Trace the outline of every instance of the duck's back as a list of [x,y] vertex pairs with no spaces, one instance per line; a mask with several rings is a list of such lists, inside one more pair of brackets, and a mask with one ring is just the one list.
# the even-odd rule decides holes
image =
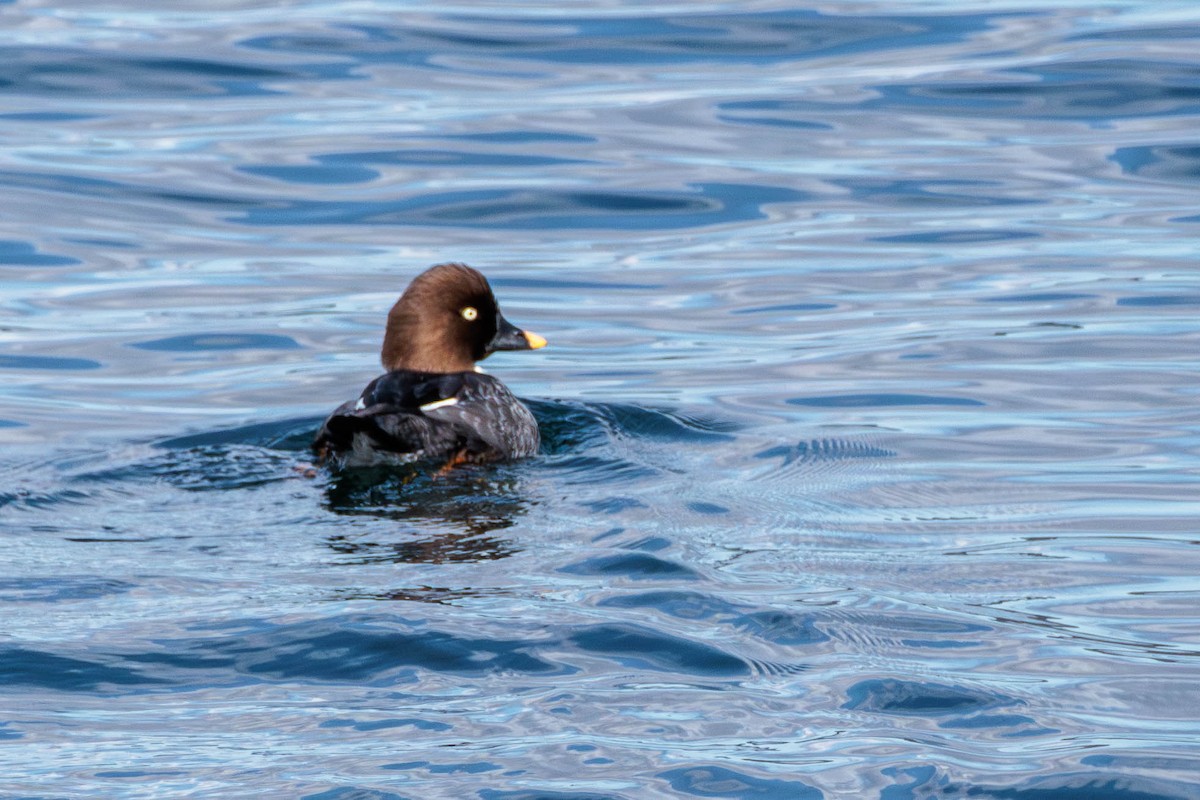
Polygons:
[[384,374],[370,383],[357,400],[344,403],[326,420],[312,445],[319,458],[341,468],[430,459],[451,459],[480,462],[522,457],[536,453],[539,446],[538,426],[530,411],[497,378],[476,372],[426,373],[401,370]]

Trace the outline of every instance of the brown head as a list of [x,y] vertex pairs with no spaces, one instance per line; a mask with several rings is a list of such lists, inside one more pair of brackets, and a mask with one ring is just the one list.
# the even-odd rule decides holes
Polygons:
[[380,359],[386,371],[405,370],[442,373],[471,371],[476,363],[497,350],[515,350],[538,349],[547,343],[542,337],[516,328],[502,316],[489,284],[481,273],[463,264],[447,263],[431,267],[412,281],[390,311]]

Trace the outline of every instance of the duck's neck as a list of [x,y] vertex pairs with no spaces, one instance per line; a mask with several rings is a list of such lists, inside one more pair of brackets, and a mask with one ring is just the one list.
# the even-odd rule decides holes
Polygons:
[[389,372],[400,370],[429,373],[448,373],[472,371],[476,365],[473,359],[445,341],[430,335],[422,329],[400,322],[395,324],[389,319],[381,351],[381,361],[385,370]]

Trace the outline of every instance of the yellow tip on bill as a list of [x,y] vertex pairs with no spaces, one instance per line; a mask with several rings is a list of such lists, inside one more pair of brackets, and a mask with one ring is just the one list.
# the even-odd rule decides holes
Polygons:
[[530,348],[536,350],[544,347],[548,344],[546,339],[534,333],[528,331],[524,331],[523,334]]

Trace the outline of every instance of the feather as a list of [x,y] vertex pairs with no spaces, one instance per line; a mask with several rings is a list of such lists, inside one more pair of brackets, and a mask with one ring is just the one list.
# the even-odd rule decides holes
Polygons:
[[496,377],[472,372],[441,374],[418,373],[402,370],[386,374],[371,382],[358,399],[341,405],[324,423],[313,445],[318,454],[340,467],[358,466],[416,460],[449,458],[462,453],[467,461],[482,462],[522,457],[536,453],[540,443],[537,424],[530,411]]

